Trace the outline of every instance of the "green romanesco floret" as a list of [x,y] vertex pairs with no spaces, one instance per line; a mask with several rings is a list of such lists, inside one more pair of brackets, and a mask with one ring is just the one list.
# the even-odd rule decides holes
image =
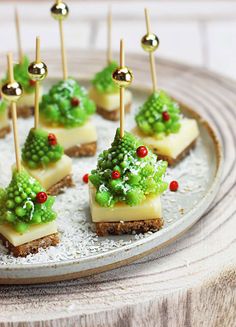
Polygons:
[[54,202],[54,197],[48,195],[46,202],[42,203],[41,204],[37,202],[37,194],[40,192],[45,192],[40,183],[30,176],[29,176],[27,172],[22,170],[21,172],[14,171],[12,179],[8,187],[4,190],[0,188],[0,215],[1,223],[9,223],[18,233],[23,233],[27,230],[30,225],[35,224],[40,224],[47,223],[56,219],[56,213],[53,211],[52,206]]
[[31,169],[35,169],[47,166],[52,163],[60,160],[64,152],[63,147],[58,144],[51,144],[50,139],[50,135],[52,135],[41,129],[36,129],[32,128],[30,131],[22,150],[22,159],[25,164]]
[[[167,188],[167,183],[162,180],[168,164],[164,161],[157,161],[157,157],[149,149],[147,155],[141,158],[137,154],[137,150],[142,144],[135,136],[127,132],[126,132],[122,139],[118,128],[114,140],[109,149],[104,151],[99,155],[97,168],[91,172],[89,179],[96,189],[96,194],[95,199],[100,206],[105,207],[112,207],[118,202],[123,202],[130,206],[134,206],[140,204],[148,196],[157,195],[163,193]],[[114,172],[118,172],[119,178],[113,178]]]
[[102,93],[114,93],[118,92],[119,89],[117,85],[113,82],[112,75],[112,74],[114,71],[118,66],[117,62],[113,61],[107,65],[103,70],[97,73],[92,81],[93,86],[97,89],[96,90]]
[[147,100],[140,108],[138,113],[135,118],[138,126],[143,133],[149,135],[153,135],[161,137],[167,134],[173,133],[177,133],[181,127],[180,120],[181,116],[180,112],[179,105],[175,102],[163,91],[159,91],[151,94]]
[[88,119],[95,111],[95,105],[93,101],[88,98],[87,93],[84,88],[79,85],[74,79],[70,78],[65,81],[61,81],[56,84],[51,88],[47,94],[43,95],[42,100],[40,104],[40,119],[50,126],[61,126],[67,128],[77,127],[85,124]]

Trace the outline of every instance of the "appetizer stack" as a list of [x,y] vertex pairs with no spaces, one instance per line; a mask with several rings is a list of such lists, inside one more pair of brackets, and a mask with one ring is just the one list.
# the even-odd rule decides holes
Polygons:
[[[51,87],[47,93],[42,95],[41,83],[47,75],[47,65],[41,61],[40,50],[40,38],[36,37],[36,56],[32,64],[22,52],[18,13],[15,14],[18,45],[19,63],[13,66],[11,53],[8,57],[8,80],[4,79],[0,101],[0,139],[10,132],[8,117],[8,102],[10,106],[10,117],[12,117],[16,162],[13,167],[11,183],[5,188],[0,188],[0,238],[8,250],[15,256],[24,256],[38,252],[39,249],[57,245],[60,241],[55,220],[57,215],[53,208],[54,196],[64,192],[74,185],[72,178],[72,157],[94,156],[97,148],[97,132],[92,120],[95,111],[104,118],[113,121],[119,120],[120,126],[116,129],[114,139],[110,147],[99,154],[96,168],[84,176],[83,181],[89,184],[89,201],[91,216],[98,236],[144,233],[161,229],[164,223],[161,202],[161,196],[169,186],[164,180],[167,166],[176,164],[195,146],[199,132],[197,122],[193,119],[183,118],[179,106],[165,91],[158,89],[154,53],[160,43],[157,36],[151,32],[148,12],[145,10],[147,32],[141,42],[143,49],[149,53],[153,90],[147,100],[139,109],[135,117],[137,126],[130,132],[125,131],[125,112],[131,111],[132,93],[124,88],[132,84],[133,74],[125,65],[124,50],[124,41],[120,40],[120,64],[113,60],[111,46],[111,9],[108,13],[108,29],[107,66],[96,74],[92,80],[89,93],[73,78],[68,76],[66,52],[64,43],[63,22],[69,12],[68,6],[59,0],[51,7],[51,14],[59,23],[62,71],[63,78]],[[25,118],[34,114],[34,125],[30,131],[20,152],[17,125],[17,114]],[[172,181],[170,191],[178,190],[178,182]],[[79,165],[79,160],[73,158],[73,163]]]
[[2,94],[11,104],[11,113],[13,124],[14,139],[15,143],[16,166],[13,170],[12,175],[12,179],[9,185],[6,189],[0,189],[0,237],[5,245],[14,256],[25,256],[31,253],[36,253],[40,247],[45,248],[49,246],[58,244],[59,240],[57,231],[57,227],[54,221],[56,218],[56,213],[51,209],[54,202],[54,198],[47,195],[42,185],[22,169],[20,157],[17,123],[17,108],[16,103],[22,95],[22,86],[14,80],[14,74],[11,54],[8,54],[8,71],[9,81],[2,86]]
[[133,77],[131,71],[124,65],[124,57],[123,40],[121,40],[120,51],[120,67],[113,72],[113,79],[120,89],[120,129],[117,129],[114,141],[109,149],[104,151],[99,157],[98,162],[97,169],[92,171],[89,179],[91,183],[90,188],[90,206],[92,218],[96,225],[96,231],[99,236],[109,235],[128,234],[135,232],[139,233],[160,229],[163,224],[160,197],[167,187],[167,183],[163,182],[162,178],[167,166],[166,162],[157,161],[154,154],[130,133],[124,131],[124,87],[129,85],[132,81]]
[[97,139],[96,128],[90,121],[90,117],[95,111],[95,105],[88,97],[85,89],[78,84],[74,78],[68,78],[66,54],[64,45],[63,20],[68,16],[69,10],[66,4],[60,1],[58,1],[51,9],[52,16],[59,22],[60,37],[61,43],[61,52],[63,75],[63,80],[52,86],[48,93],[43,95],[41,104],[40,105],[40,123],[41,127],[50,133],[53,133],[57,138],[59,143],[64,147],[65,153],[71,157],[88,156],[92,156],[96,153]]
[[[113,80],[112,75],[113,71],[119,66],[112,58],[111,36],[111,32],[112,20],[111,9],[108,12],[107,26],[108,34],[107,57],[107,66],[101,71],[96,74],[92,81],[92,87],[89,92],[90,98],[96,103],[97,113],[101,115],[104,118],[110,120],[115,121],[119,120],[119,88]],[[130,112],[132,101],[132,94],[130,91],[126,90],[124,94],[124,107],[126,112]]]
[[194,119],[183,118],[180,112],[179,105],[174,101],[162,90],[158,90],[155,65],[154,51],[158,48],[159,41],[156,35],[150,32],[150,23],[147,9],[145,9],[145,13],[147,30],[147,34],[142,38],[141,43],[144,50],[149,53],[151,71],[153,86],[153,91],[145,103],[140,108],[136,116],[137,127],[132,132],[139,137],[139,138],[157,154],[159,159],[167,160],[169,165],[174,165],[186,156],[189,152],[196,144],[196,140],[199,134],[197,123]]
[[72,169],[72,160],[68,156],[64,155],[64,148],[58,143],[57,138],[54,133],[49,133],[39,127],[39,82],[45,78],[47,74],[47,66],[40,60],[40,40],[38,36],[36,39],[36,56],[35,61],[30,64],[28,70],[31,77],[35,82],[35,121],[34,128],[31,129],[22,150],[22,155],[23,165],[30,175],[37,179],[49,194],[55,195],[59,194],[64,188],[73,186],[73,183],[71,175]]
[[[17,113],[18,117],[29,118],[34,112],[34,100],[35,80],[31,79],[28,73],[28,68],[30,61],[28,57],[24,53],[22,49],[21,37],[20,28],[20,22],[18,12],[15,8],[15,23],[17,40],[18,50],[18,63],[14,65],[14,74],[15,78],[22,86],[24,90],[22,97],[18,100]],[[40,97],[41,90],[39,95]]]

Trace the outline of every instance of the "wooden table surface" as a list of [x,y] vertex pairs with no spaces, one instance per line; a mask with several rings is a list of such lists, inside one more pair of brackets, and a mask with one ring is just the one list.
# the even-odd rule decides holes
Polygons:
[[[125,267],[94,276],[72,281],[50,284],[27,286],[0,286],[0,326],[51,326],[55,327],[70,326],[99,327],[122,326],[168,327],[181,326],[234,327],[236,323],[236,258],[235,254],[236,246],[236,215],[235,208],[236,186],[236,131],[235,127],[236,113],[236,83],[228,79],[215,75],[204,69],[199,69],[177,64],[171,62],[159,60],[158,72],[160,85],[165,88],[182,101],[195,108],[210,121],[218,132],[224,147],[224,156],[225,162],[221,187],[215,200],[208,211],[195,226],[179,240],[165,248]],[[38,24],[34,17],[28,17],[33,25]],[[6,21],[3,19],[2,28],[7,28]],[[93,34],[89,34],[89,40],[93,40]],[[230,3],[235,7],[234,1],[226,1]],[[85,39],[86,28],[84,34],[80,39]],[[44,33],[49,30],[43,26]],[[12,42],[9,37],[6,43]],[[96,24],[91,27],[96,30]],[[84,48],[89,45],[84,43]],[[77,56],[82,58],[84,54]]]

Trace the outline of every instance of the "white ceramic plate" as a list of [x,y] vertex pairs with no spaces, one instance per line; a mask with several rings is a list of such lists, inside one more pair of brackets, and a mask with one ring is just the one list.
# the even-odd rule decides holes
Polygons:
[[[93,226],[90,220],[87,184],[82,183],[82,176],[96,166],[96,158],[73,159],[73,170],[76,187],[57,197],[55,207],[58,213],[58,222],[61,235],[61,244],[57,247],[52,247],[46,250],[41,250],[37,255],[31,255],[26,258],[15,258],[7,254],[4,247],[0,245],[0,283],[30,283],[47,282],[75,278],[101,272],[127,264],[174,241],[190,228],[201,216],[205,212],[216,195],[219,186],[222,164],[222,154],[218,139],[209,124],[201,119],[195,112],[183,105],[183,111],[187,116],[197,118],[200,129],[200,136],[195,149],[176,167],[167,171],[166,181],[178,180],[180,187],[178,192],[174,193],[167,191],[162,198],[165,224],[161,231],[144,235],[98,238],[93,231]],[[5,139],[0,141],[1,157],[5,159],[0,162],[0,169],[7,173],[0,176],[0,182],[4,187],[8,184],[11,177],[10,166],[14,162],[13,143],[13,138],[11,134]],[[98,153],[107,148],[113,139],[117,123],[107,121],[96,115],[93,120],[98,129]],[[147,90],[134,88],[134,101],[131,114],[126,117],[126,129],[130,130],[134,125],[134,114],[139,105],[144,102],[148,94]],[[26,120],[19,119],[19,130],[20,140],[22,145],[30,128],[33,124],[33,118]],[[55,81],[51,79],[46,84],[46,88]],[[80,81],[84,85],[88,85],[88,81]]]

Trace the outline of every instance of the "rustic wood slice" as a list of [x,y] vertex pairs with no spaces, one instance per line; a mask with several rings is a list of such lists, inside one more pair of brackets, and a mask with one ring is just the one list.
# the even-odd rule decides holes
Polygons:
[[[199,113],[213,124],[217,130],[224,147],[224,161],[222,183],[215,200],[199,222],[192,227],[182,238],[140,260],[126,266],[100,274],[76,280],[29,286],[0,286],[0,318],[1,326],[68,326],[149,326],[161,327],[166,326],[207,326],[234,327],[236,319],[235,309],[236,259],[235,253],[236,229],[235,199],[236,191],[236,138],[235,119],[236,83],[230,80],[206,71],[159,59],[157,68],[159,85],[181,101],[196,109]],[[104,53],[80,53],[80,71],[84,73],[83,77],[89,76],[99,69],[104,57]],[[135,81],[140,84],[146,81],[147,57],[135,55],[131,56],[127,55],[127,62],[135,73]],[[50,66],[50,64],[56,57],[52,52],[43,54],[48,63],[51,72],[55,71],[56,64]],[[70,52],[68,56],[71,69],[78,62],[78,53]],[[85,70],[83,63],[89,63]]]

